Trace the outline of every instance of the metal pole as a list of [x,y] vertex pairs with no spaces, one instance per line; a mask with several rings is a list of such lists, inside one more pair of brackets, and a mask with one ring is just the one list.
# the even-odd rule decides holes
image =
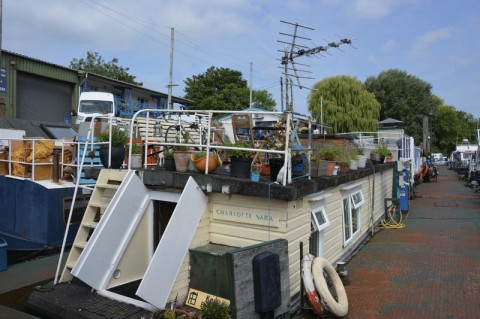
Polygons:
[[432,137],[433,139],[432,132],[433,134],[432,126],[432,122],[433,112],[429,110],[428,119],[428,157],[431,161],[432,149]]
[[169,76],[168,95],[168,108],[169,110],[173,109],[172,100],[172,89],[173,83],[172,85],[173,69],[173,64],[174,44],[174,28],[171,28],[171,39],[170,58],[170,69]]
[[321,129],[320,134],[323,134],[324,136],[323,120],[323,96],[321,96],[320,105],[321,110],[320,119]]
[[284,109],[284,101],[283,84],[283,79],[284,78],[280,77],[280,82],[281,98],[281,110],[283,113]]
[[253,103],[252,98],[252,74],[253,64],[254,63],[250,62],[250,95],[249,108],[253,107],[252,106],[252,101]]
[[0,0],[0,60],[1,62],[2,45],[2,33],[3,15],[3,0]]

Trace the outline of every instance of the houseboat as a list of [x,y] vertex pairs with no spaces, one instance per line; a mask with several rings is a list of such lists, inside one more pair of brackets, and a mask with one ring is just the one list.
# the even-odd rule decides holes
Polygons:
[[[3,118],[1,121],[0,138],[0,205],[2,212],[0,222],[0,236],[7,242],[10,258],[9,263],[13,263],[18,258],[36,253],[61,249],[66,227],[66,222],[72,205],[73,221],[76,225],[80,222],[89,197],[89,191],[79,191],[74,205],[73,200],[75,185],[72,178],[74,169],[68,166],[73,165],[73,151],[75,147],[73,142],[76,132],[72,126],[62,123],[30,121]],[[73,225],[67,237],[68,243],[72,243],[78,226]]]
[[[373,135],[332,136],[313,134],[308,118],[292,112],[266,112],[263,116],[276,116],[280,119],[268,127],[262,137],[252,133],[251,126],[241,133],[233,132],[233,141],[244,139],[253,141],[250,148],[218,141],[212,133],[213,121],[222,112],[202,111],[206,125],[206,140],[199,128],[192,128],[189,135],[181,132],[188,127],[179,128],[176,138],[155,135],[161,120],[149,115],[150,110],[141,110],[128,123],[129,141],[136,139],[143,144],[143,164],[141,169],[131,169],[130,164],[120,169],[102,169],[99,173],[64,268],[60,259],[54,283],[46,290],[32,292],[27,303],[28,309],[53,318],[83,317],[89,318],[106,311],[100,306],[93,306],[91,301],[100,302],[97,298],[105,298],[107,304],[119,311],[128,305],[130,315],[173,308],[180,306],[200,312],[201,304],[215,298],[228,302],[231,318],[261,318],[267,313],[275,317],[287,318],[303,306],[301,263],[304,255],[321,256],[334,266],[347,262],[366,240],[373,236],[388,207],[404,203],[402,211],[408,208],[405,188],[410,186],[414,157],[413,140],[403,135],[396,138],[394,161],[371,162],[342,171],[337,166],[335,175],[327,176],[326,171],[317,161],[318,150],[327,144],[338,147],[373,150],[385,141]],[[204,169],[202,173],[191,167],[181,171],[167,170],[164,164],[169,147],[177,148],[184,145],[192,151],[216,152],[216,156],[206,160],[216,161],[219,167]],[[283,167],[275,176],[267,175],[269,171],[250,163],[247,177],[232,176],[233,162],[217,154],[234,150],[248,151],[263,167],[276,156],[282,159]],[[305,165],[301,171],[293,172],[295,153],[305,154]],[[153,148],[159,156],[156,163],[148,163],[148,152]],[[243,111],[249,120],[260,111]],[[86,135],[93,142],[94,122]],[[299,123],[306,127],[305,134],[298,134]],[[271,144],[271,140],[283,136],[283,141]],[[126,156],[131,164],[132,150],[131,146]],[[186,135],[195,139],[180,140]]]
[[463,139],[461,144],[456,145],[455,149],[450,155],[448,162],[449,168],[454,170],[463,175],[467,175],[473,168],[476,154],[478,150],[478,145],[470,143],[467,139]]

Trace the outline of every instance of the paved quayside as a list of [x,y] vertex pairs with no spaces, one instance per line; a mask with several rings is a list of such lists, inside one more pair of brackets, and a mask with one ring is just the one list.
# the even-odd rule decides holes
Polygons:
[[[402,318],[445,319],[479,318],[480,311],[480,194],[464,186],[464,182],[459,180],[455,172],[441,166],[437,183],[426,183],[418,185],[416,189],[416,199],[409,202],[410,208],[404,229],[381,229],[347,264],[348,275],[345,286],[349,302],[348,319]],[[296,318],[316,318],[304,312]]]

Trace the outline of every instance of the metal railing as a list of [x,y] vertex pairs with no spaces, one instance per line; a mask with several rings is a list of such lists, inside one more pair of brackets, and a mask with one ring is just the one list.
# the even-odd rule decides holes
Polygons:
[[[217,151],[239,150],[251,152],[253,158],[256,153],[274,154],[281,155],[284,159],[284,166],[287,168],[282,179],[282,184],[285,185],[292,182],[292,177],[290,161],[292,156],[292,142],[291,138],[294,126],[294,121],[303,120],[311,129],[311,123],[307,117],[298,114],[278,112],[242,111],[203,111],[194,110],[168,111],[166,110],[161,112],[157,109],[146,109],[137,111],[132,118],[129,127],[129,139],[141,138],[144,149],[144,159],[148,157],[146,151],[151,147],[160,147],[161,159],[166,149],[180,146],[204,151],[208,154],[212,151]],[[232,144],[218,143],[214,142],[211,138],[214,128],[213,121],[221,115],[228,116],[239,113],[244,114],[248,114],[253,117],[258,116],[264,117],[268,115],[279,118],[284,116],[286,125],[283,128],[283,134],[285,138],[283,142],[284,146],[282,149],[266,148],[261,140],[256,140],[255,145],[251,148],[238,147]],[[203,122],[203,126],[200,126],[195,139],[186,141],[173,141],[166,136],[159,134],[158,125],[163,126],[166,118],[176,117],[177,119],[182,115],[191,115],[190,121],[181,124],[179,119],[178,125],[188,126],[192,121],[191,119],[196,117],[198,112],[201,112]],[[303,149],[308,157],[308,164],[310,161],[311,149],[310,144]],[[130,145],[128,152],[128,169],[131,169],[130,165],[132,153],[132,146]],[[145,169],[148,167],[148,163],[144,160],[143,164]],[[139,121],[142,123],[141,130],[137,129]],[[211,173],[206,169],[205,174]],[[206,164],[208,168],[209,157]],[[156,117],[150,116],[155,113]],[[167,131],[163,128],[162,132]],[[310,177],[309,172],[306,176]],[[161,116],[157,117],[160,112]],[[208,138],[201,138],[204,136]]]

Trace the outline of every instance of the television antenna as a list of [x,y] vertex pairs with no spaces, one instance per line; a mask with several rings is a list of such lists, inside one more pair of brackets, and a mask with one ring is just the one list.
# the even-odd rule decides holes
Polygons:
[[[301,88],[309,88],[302,85],[301,80],[306,79],[314,79],[314,78],[306,75],[313,73],[307,69],[309,65],[297,62],[296,59],[306,56],[306,57],[310,57],[318,55],[323,56],[323,52],[332,55],[327,51],[334,48],[344,52],[340,47],[343,45],[349,45],[355,48],[352,44],[352,40],[345,38],[341,38],[336,42],[330,42],[326,40],[327,45],[320,46],[316,46],[312,48],[302,43],[302,41],[311,41],[311,39],[298,34],[302,30],[309,30],[313,31],[315,29],[296,23],[280,20],[280,22],[293,26],[293,33],[287,33],[279,32],[281,36],[286,37],[286,40],[276,40],[284,45],[283,49],[276,51],[283,53],[283,56],[279,60],[282,66],[279,67],[283,69],[283,76],[285,79],[285,98],[286,106],[291,112],[293,109],[293,92],[292,87],[295,86]],[[289,85],[292,92],[291,101],[288,99]],[[282,111],[284,110],[283,95],[282,93]]]

